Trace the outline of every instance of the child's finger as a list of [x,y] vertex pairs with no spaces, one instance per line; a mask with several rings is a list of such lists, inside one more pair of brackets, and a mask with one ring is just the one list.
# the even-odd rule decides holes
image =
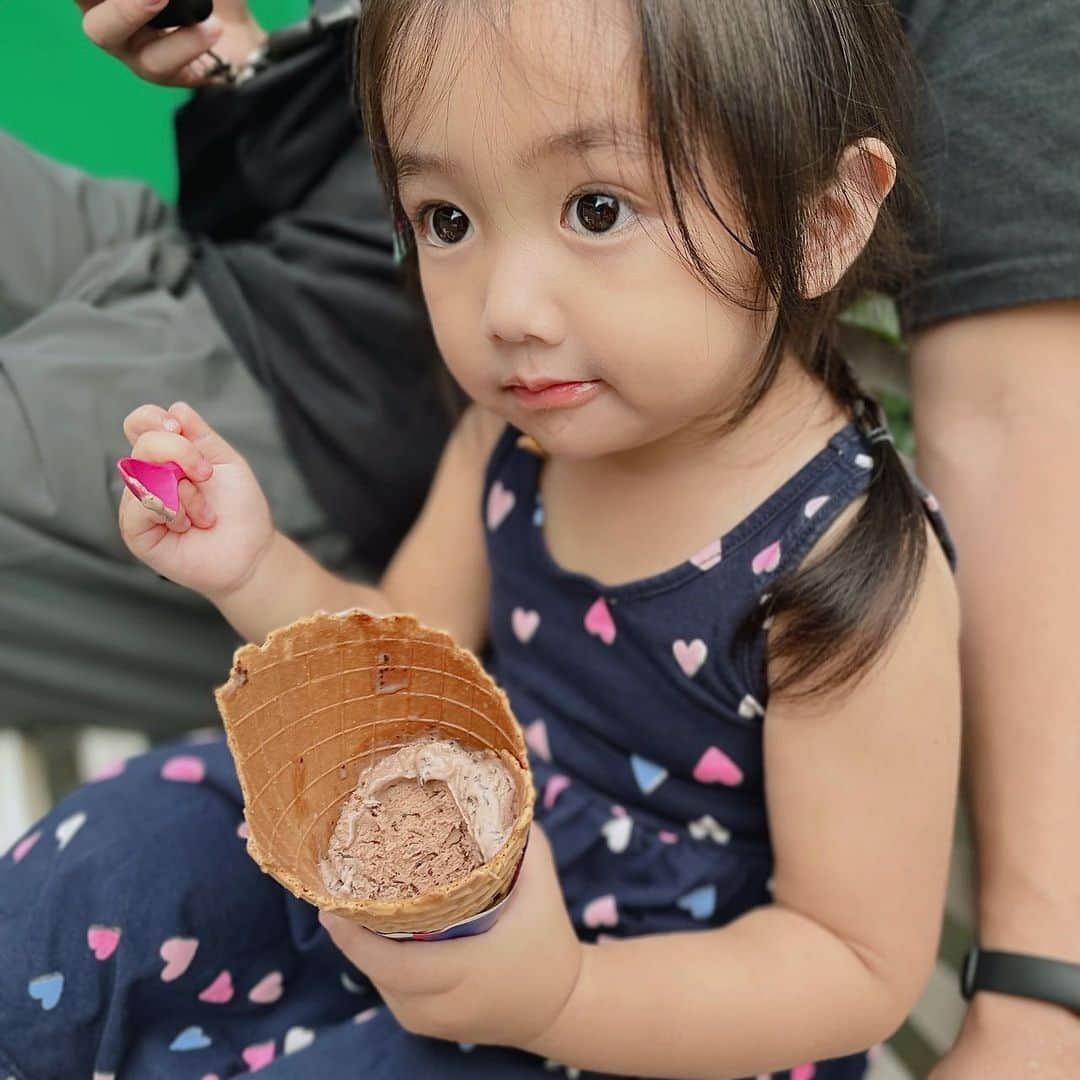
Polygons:
[[132,457],[151,462],[163,462],[174,461],[183,469],[188,479],[196,483],[205,482],[213,475],[213,466],[190,440],[181,435],[163,431],[148,431],[139,436],[132,448]]
[[168,413],[181,422],[183,435],[192,441],[212,464],[233,463],[243,460],[241,455],[219,434],[210,426],[194,408],[185,402],[176,402],[170,406]]
[[130,490],[126,489],[122,494],[119,511],[119,529],[129,545],[137,552],[144,547],[143,538],[149,533],[158,533],[161,528],[178,533],[187,532],[192,526],[182,504],[173,520],[168,520],[161,515],[145,507]]
[[180,505],[186,512],[191,524],[197,528],[211,528],[217,520],[216,515],[202,490],[187,480],[181,480],[179,486]]
[[134,445],[140,435],[147,431],[162,430],[178,433],[181,429],[181,423],[169,414],[167,410],[155,404],[145,404],[136,408],[126,416],[123,422],[123,430],[130,444]]
[[461,978],[461,952],[450,952],[446,946],[458,945],[458,941],[438,942],[409,942],[384,938],[344,918],[320,911],[319,919],[331,938],[344,955],[381,990],[412,994],[445,992]]

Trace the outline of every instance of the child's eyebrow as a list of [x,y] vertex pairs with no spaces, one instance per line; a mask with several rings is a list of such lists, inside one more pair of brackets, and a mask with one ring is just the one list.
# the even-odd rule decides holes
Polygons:
[[[552,156],[579,156],[595,150],[616,150],[629,153],[637,158],[648,154],[648,139],[639,132],[606,124],[583,126],[541,137],[514,158],[514,164],[519,171],[527,172],[541,161]],[[458,164],[444,155],[413,149],[394,156],[396,177],[399,183],[406,179],[429,173],[436,173],[448,176],[459,176],[462,170]]]

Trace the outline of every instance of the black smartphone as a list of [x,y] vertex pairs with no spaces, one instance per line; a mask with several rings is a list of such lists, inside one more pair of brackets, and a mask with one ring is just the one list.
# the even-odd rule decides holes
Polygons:
[[170,0],[165,8],[149,21],[148,25],[155,28],[164,29],[173,27],[193,25],[206,19],[213,12],[213,0]]

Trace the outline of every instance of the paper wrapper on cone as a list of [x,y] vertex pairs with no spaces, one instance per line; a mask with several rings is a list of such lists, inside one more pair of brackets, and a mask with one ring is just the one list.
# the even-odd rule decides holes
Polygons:
[[[471,653],[456,646],[449,635],[426,628],[411,616],[377,616],[356,612],[308,617],[270,634],[263,646],[247,645],[236,651],[231,676],[215,694],[244,796],[249,852],[261,868],[299,898],[383,934],[427,936],[491,912],[510,893],[522,858],[532,817],[533,787],[524,740],[506,698]],[[319,869],[342,806],[369,764],[407,744],[434,736],[497,754],[516,783],[515,823],[506,841],[491,859],[454,883],[414,897],[390,900],[359,899],[328,891]]]

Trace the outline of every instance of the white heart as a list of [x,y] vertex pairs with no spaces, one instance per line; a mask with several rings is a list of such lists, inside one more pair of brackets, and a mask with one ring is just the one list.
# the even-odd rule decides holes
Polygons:
[[601,830],[606,839],[609,849],[615,853],[622,853],[627,849],[633,828],[633,819],[627,815],[621,815],[613,818],[605,823]]
[[689,823],[688,828],[692,838],[699,840],[710,839],[719,844],[727,844],[730,840],[730,831],[716,821],[712,816],[707,814],[700,818]]
[[65,819],[56,827],[54,835],[58,843],[58,849],[62,851],[83,826],[88,818],[84,812],[78,812]]
[[864,469],[870,469],[874,466],[874,461],[872,457],[866,454],[860,453],[855,456],[854,461],[856,465]]
[[314,1042],[315,1034],[311,1029],[297,1026],[290,1029],[286,1034],[284,1040],[284,1053],[288,1055],[306,1049]]
[[516,607],[512,613],[512,626],[515,635],[522,644],[530,642],[540,624],[540,614],[536,611]]
[[764,715],[764,711],[762,707],[752,695],[745,695],[740,702],[738,709],[739,716],[745,719],[750,720]]
[[679,638],[673,644],[673,653],[676,660],[685,675],[692,678],[700,669],[708,656],[708,648],[702,639],[695,639],[689,643]]

